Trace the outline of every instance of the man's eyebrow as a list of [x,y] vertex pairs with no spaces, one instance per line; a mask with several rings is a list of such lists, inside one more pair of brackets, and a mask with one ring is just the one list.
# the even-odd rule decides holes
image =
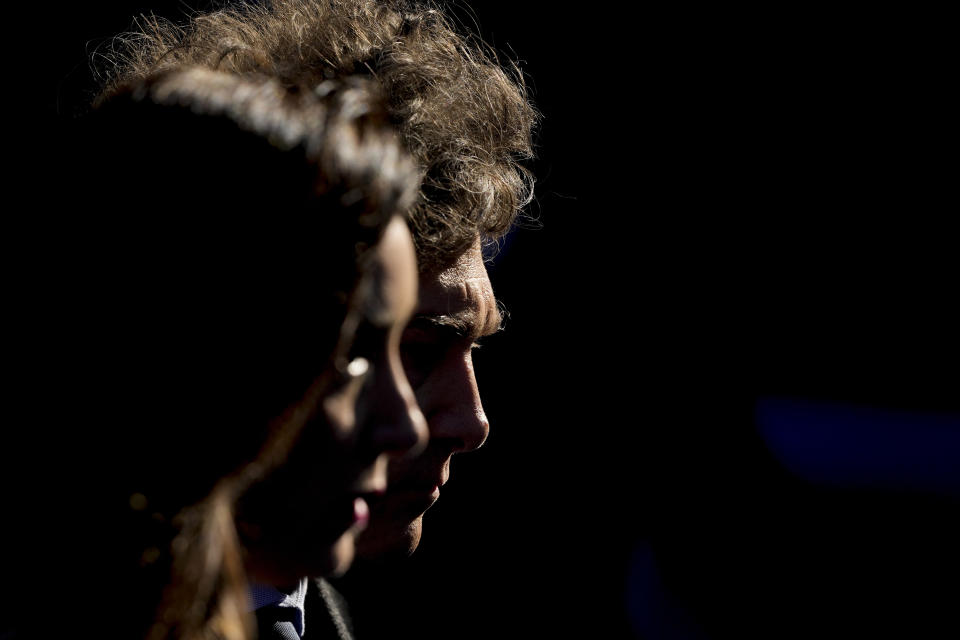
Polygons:
[[455,314],[418,314],[413,317],[408,325],[409,328],[430,331],[440,331],[451,334],[461,338],[468,338],[472,340],[491,335],[503,329],[503,317],[499,309],[495,309],[491,317],[482,319],[472,312],[466,312]]

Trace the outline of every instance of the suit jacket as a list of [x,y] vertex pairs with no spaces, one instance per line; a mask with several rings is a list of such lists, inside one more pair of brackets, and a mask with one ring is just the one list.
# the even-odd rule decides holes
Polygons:
[[[309,581],[304,607],[304,634],[302,640],[354,640],[353,629],[346,602],[341,595],[325,580],[320,578]],[[276,607],[264,607],[255,611],[257,622],[259,640],[291,640],[289,635],[292,631],[291,625],[287,625],[293,610]]]

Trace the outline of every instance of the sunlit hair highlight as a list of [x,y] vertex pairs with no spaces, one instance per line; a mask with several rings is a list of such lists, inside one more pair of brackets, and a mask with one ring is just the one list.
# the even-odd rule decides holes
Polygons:
[[516,66],[502,67],[495,52],[472,36],[462,36],[439,8],[420,2],[376,2],[372,0],[276,0],[272,2],[238,2],[214,12],[194,15],[185,26],[150,16],[139,19],[133,29],[97,52],[107,96],[127,82],[169,67],[200,66],[235,74],[269,76],[289,86],[316,86],[330,79],[366,74],[382,86],[391,119],[422,174],[422,189],[409,215],[422,270],[429,269],[460,254],[479,237],[486,242],[503,237],[532,196],[532,175],[522,162],[532,157],[531,132],[538,116],[528,100],[524,78]]

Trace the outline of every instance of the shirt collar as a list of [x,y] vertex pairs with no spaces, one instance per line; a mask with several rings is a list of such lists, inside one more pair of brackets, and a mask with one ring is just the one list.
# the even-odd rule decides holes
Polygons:
[[251,611],[270,606],[295,609],[293,624],[299,636],[303,636],[305,625],[305,600],[307,591],[308,579],[303,577],[294,589],[288,592],[281,591],[270,585],[254,583],[250,585],[249,590],[251,605]]

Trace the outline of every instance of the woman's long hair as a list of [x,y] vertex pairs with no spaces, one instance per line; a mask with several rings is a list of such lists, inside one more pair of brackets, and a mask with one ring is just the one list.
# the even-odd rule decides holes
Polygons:
[[72,267],[63,284],[64,292],[84,288],[83,307],[64,342],[74,361],[97,359],[105,370],[81,382],[77,394],[81,413],[101,416],[97,441],[110,443],[116,457],[85,441],[77,451],[94,471],[82,481],[86,495],[97,496],[82,512],[105,535],[90,537],[89,549],[98,555],[96,584],[111,592],[116,625],[125,637],[243,640],[249,636],[248,596],[232,509],[238,496],[284,461],[308,416],[297,406],[317,406],[328,382],[320,375],[350,345],[353,313],[365,291],[367,261],[388,219],[408,208],[419,185],[414,165],[399,146],[374,85],[368,78],[346,78],[312,87],[284,87],[267,78],[187,68],[164,71],[116,89],[80,127],[69,185],[74,206],[59,222],[60,260]]

